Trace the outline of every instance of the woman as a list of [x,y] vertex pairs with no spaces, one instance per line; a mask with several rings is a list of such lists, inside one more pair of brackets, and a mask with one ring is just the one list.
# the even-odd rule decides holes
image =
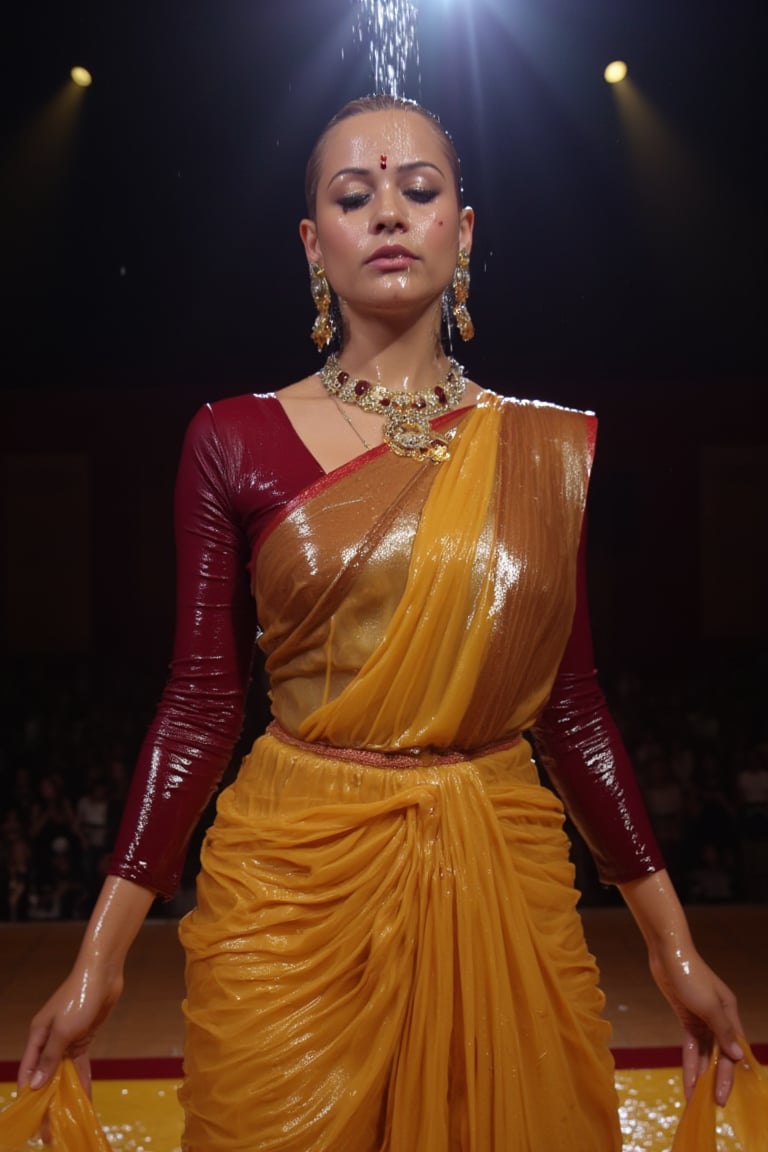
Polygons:
[[203,853],[197,908],[181,925],[187,955],[185,1141],[186,1152],[366,1150],[610,1150],[621,1146],[607,1037],[594,965],[582,938],[559,801],[539,784],[523,732],[538,724],[541,750],[607,881],[618,883],[647,941],[653,973],[684,1025],[686,1090],[690,1091],[715,1038],[723,1048],[716,1092],[727,1096],[741,1030],[733,996],[698,956],[650,832],[624,755],[593,678],[580,540],[594,423],[580,413],[502,399],[478,388],[445,354],[439,337],[447,288],[451,322],[471,335],[466,298],[474,212],[461,204],[458,160],[449,138],[429,112],[401,100],[381,96],[347,105],[320,137],[307,168],[308,215],[300,227],[318,313],[315,342],[341,347],[324,369],[270,397],[245,396],[206,408],[194,419],[185,442],[177,489],[179,588],[177,640],[171,679],[142,754],[112,868],[72,973],[34,1020],[20,1078],[41,1086],[66,1052],[79,1056],[121,992],[124,957],[156,893],[172,893],[190,830],[228,759],[240,725],[256,617],[270,677],[274,723],[245,759],[236,782],[223,793]]

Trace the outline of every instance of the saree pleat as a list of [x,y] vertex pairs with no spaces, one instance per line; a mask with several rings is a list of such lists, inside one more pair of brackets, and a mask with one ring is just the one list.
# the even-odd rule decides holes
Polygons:
[[596,971],[580,931],[559,801],[537,781],[526,743],[473,761],[408,768],[366,768],[292,747],[268,734],[257,742],[235,782],[220,798],[217,821],[205,844],[197,908],[182,924],[188,979],[186,1077],[181,1097],[187,1111],[186,1152],[342,1152],[514,1152],[614,1150],[620,1147],[612,1069]]

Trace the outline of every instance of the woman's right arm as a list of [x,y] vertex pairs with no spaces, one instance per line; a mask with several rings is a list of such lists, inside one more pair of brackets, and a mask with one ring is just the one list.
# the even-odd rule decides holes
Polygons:
[[245,696],[250,673],[256,628],[255,607],[250,591],[247,565],[250,557],[236,496],[244,472],[237,427],[225,425],[222,436],[213,409],[208,405],[198,412],[187,430],[178,471],[175,492],[175,531],[177,564],[175,641],[170,675],[154,719],[142,744],[113,853],[109,872],[171,898],[179,884],[189,838],[226,769],[241,731]]
[[82,941],[77,958],[69,975],[33,1019],[26,1048],[19,1069],[19,1088],[28,1084],[37,1089],[49,1080],[64,1055],[76,1059],[84,1054],[96,1029],[107,1016],[119,997],[123,986],[123,972],[126,955],[155,898],[153,891],[118,877],[108,877],[103,886]]
[[[177,609],[176,634],[171,674],[158,710],[142,746],[107,877],[71,973],[34,1018],[19,1072],[19,1083],[41,1087],[63,1056],[82,1057],[97,1027],[103,1022],[122,992],[125,956],[157,894],[170,897],[178,884],[188,839],[230,758],[241,724],[255,631],[255,614],[249,594],[244,536],[231,497],[239,456],[219,439],[210,407],[199,411],[187,431],[177,477],[175,503],[177,558]],[[88,1078],[80,1060],[81,1077]]]

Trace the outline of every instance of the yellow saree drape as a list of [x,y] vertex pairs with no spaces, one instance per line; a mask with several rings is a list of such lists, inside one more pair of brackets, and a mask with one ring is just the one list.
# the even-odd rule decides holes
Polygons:
[[691,1099],[686,1107],[675,1135],[671,1152],[718,1152],[718,1121],[722,1116],[722,1126],[732,1139],[728,1146],[747,1152],[768,1152],[768,1074],[755,1058],[743,1036],[740,1041],[745,1051],[745,1059],[736,1066],[731,1094],[724,1109],[720,1109],[715,1105],[714,1091],[719,1053],[716,1048],[706,1072],[698,1079]]
[[25,1152],[34,1146],[31,1142],[38,1137],[44,1118],[47,1113],[50,1132],[50,1143],[44,1146],[52,1152],[113,1152],[102,1129],[91,1102],[80,1082],[76,1068],[70,1060],[64,1060],[47,1085],[34,1092],[28,1087],[21,1090],[18,1097],[0,1116],[0,1152]]
[[540,785],[522,732],[547,700],[572,616],[575,561],[589,465],[586,420],[578,414],[493,399],[453,421],[452,459],[438,469],[380,453],[312,490],[276,524],[260,551],[254,582],[279,729],[258,739],[233,785],[222,794],[204,849],[197,908],[181,925],[187,954],[186,1152],[616,1152],[621,1145],[608,1037],[595,966],[582,937],[560,802]]

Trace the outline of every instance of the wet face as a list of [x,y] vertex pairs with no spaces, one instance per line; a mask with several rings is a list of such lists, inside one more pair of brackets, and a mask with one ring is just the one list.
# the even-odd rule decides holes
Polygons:
[[308,260],[321,264],[341,303],[347,321],[356,314],[417,311],[434,306],[437,312],[442,292],[451,281],[460,247],[471,248],[473,217],[472,209],[461,209],[457,199],[453,175],[440,136],[427,119],[417,112],[395,109],[355,115],[339,123],[330,131],[323,147],[314,220],[302,220],[301,233]]

